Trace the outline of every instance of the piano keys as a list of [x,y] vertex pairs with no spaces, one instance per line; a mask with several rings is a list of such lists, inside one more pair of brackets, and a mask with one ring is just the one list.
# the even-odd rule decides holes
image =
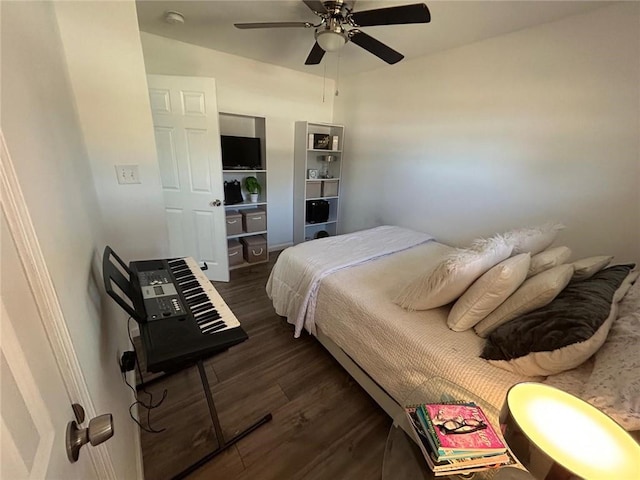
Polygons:
[[239,321],[192,257],[187,258],[135,261],[127,265],[107,246],[103,256],[103,274],[107,293],[139,323],[140,335],[145,353],[148,371],[154,372],[178,370],[241,342],[248,338]]
[[188,309],[193,316],[202,334],[212,334],[227,329],[238,327],[240,323],[211,283],[199,267],[193,258],[172,259],[167,262],[170,270],[176,281],[179,291],[181,291]]

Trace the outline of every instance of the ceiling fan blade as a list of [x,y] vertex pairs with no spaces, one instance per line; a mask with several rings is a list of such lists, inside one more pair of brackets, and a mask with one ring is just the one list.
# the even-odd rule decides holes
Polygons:
[[322,1],[316,0],[303,0],[303,1],[307,6],[310,9],[315,12],[320,13],[326,13],[327,11]]
[[429,10],[425,4],[420,3],[408,5],[376,9],[351,13],[349,17],[358,26],[371,26],[401,24],[422,23],[429,23],[431,18]]
[[305,62],[305,65],[316,65],[320,63],[325,53],[325,52],[316,41]]
[[395,64],[404,58],[404,56],[383,43],[363,32],[357,29],[349,31],[349,36],[352,42],[370,52],[389,64]]
[[306,22],[275,22],[271,23],[268,22],[264,23],[237,23],[233,25],[239,29],[248,29],[271,28],[293,28],[300,27],[309,28],[313,26],[313,24]]

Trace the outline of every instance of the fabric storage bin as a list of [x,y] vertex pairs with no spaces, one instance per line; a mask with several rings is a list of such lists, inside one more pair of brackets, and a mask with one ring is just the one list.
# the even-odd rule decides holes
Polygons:
[[324,180],[322,187],[322,196],[325,197],[338,196],[338,190],[339,180]]
[[232,210],[226,212],[226,222],[227,236],[235,235],[243,233],[242,224],[243,226],[242,218],[241,214],[237,211]]
[[228,265],[233,266],[238,265],[243,263],[243,247],[238,240],[228,240]]
[[249,233],[257,232],[266,230],[266,211],[261,209],[246,209],[241,211],[242,219],[242,225],[244,232]]
[[244,248],[244,259],[249,263],[254,263],[267,260],[267,243],[265,237],[261,235],[245,237],[241,238]]
[[306,181],[306,198],[318,198],[322,196],[321,190],[322,186],[322,181]]

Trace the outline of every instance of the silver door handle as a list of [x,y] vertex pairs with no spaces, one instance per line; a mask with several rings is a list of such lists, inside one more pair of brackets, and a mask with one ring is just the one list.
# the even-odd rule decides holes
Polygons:
[[221,205],[221,201],[218,199],[215,200],[210,202],[209,205],[212,207],[217,207]]
[[114,433],[113,424],[113,418],[111,414],[104,414],[91,419],[87,428],[79,428],[75,420],[68,423],[66,433],[66,449],[68,458],[71,463],[75,463],[78,460],[81,447],[87,443],[89,443],[93,446],[99,445],[112,437]]

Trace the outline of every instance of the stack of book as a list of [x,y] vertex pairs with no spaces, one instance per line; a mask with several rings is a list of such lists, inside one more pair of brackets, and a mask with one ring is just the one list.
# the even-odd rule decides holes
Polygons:
[[435,476],[458,475],[514,464],[514,460],[501,439],[488,421],[482,409],[474,403],[441,403],[437,404],[422,404],[406,407],[406,413],[413,427],[414,438]]

